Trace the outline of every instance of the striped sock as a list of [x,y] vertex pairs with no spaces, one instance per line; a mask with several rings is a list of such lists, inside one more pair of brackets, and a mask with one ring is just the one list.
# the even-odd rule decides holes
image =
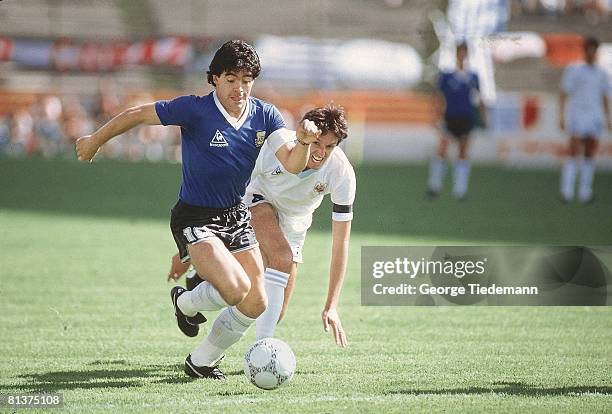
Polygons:
[[273,337],[283,306],[285,289],[288,283],[289,274],[271,268],[267,268],[264,273],[265,281],[265,288],[268,299],[268,304],[265,312],[258,317],[256,323],[256,338],[257,340],[269,337]]

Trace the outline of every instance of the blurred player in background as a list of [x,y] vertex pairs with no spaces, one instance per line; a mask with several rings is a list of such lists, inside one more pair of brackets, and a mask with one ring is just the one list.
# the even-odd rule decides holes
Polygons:
[[598,141],[605,128],[612,129],[608,100],[611,86],[607,73],[601,68],[596,65],[599,42],[596,38],[586,37],[584,43],[585,62],[569,66],[565,70],[561,82],[560,105],[560,127],[570,135],[568,157],[562,167],[560,185],[561,195],[564,202],[569,202],[574,199],[577,173],[578,169],[577,157],[582,153],[584,157],[580,165],[580,179],[578,187],[578,200],[583,203],[587,203],[593,200],[592,186],[595,167],[594,159],[597,151]]
[[[345,276],[348,258],[348,248],[353,214],[352,209],[356,187],[354,170],[342,150],[336,146],[347,136],[347,125],[344,110],[332,104],[321,108],[316,108],[305,114],[303,119],[313,121],[321,132],[319,139],[312,144],[311,154],[306,169],[297,175],[288,173],[278,161],[270,147],[266,143],[257,161],[252,180],[247,189],[245,201],[252,213],[252,223],[259,241],[266,266],[265,286],[268,298],[268,308],[256,321],[256,335],[258,339],[274,336],[276,325],[285,314],[295,285],[298,264],[302,262],[302,249],[308,229],[312,221],[312,214],[320,205],[325,194],[330,194],[333,205],[332,222],[332,250],[327,299],[321,316],[325,332],[332,330],[336,344],[344,348],[348,343],[337,309],[340,292]],[[187,275],[187,287],[203,294],[201,280],[194,269]],[[179,263],[176,255],[168,277],[176,280],[188,269]]]
[[204,280],[207,295],[198,295],[179,287],[172,288],[171,295],[179,328],[186,335],[192,337],[198,335],[198,324],[207,321],[199,311],[225,308],[215,320],[208,336],[185,360],[185,372],[192,377],[224,379],[224,375],[217,367],[226,349],[239,340],[248,328],[266,308],[263,262],[255,235],[250,223],[250,213],[242,200],[260,149],[265,141],[287,172],[299,173],[306,165],[310,156],[310,145],[319,135],[315,125],[307,121],[298,128],[298,145],[289,145],[291,137],[278,110],[272,105],[250,96],[252,86],[261,69],[259,58],[252,46],[240,40],[226,42],[216,53],[210,64],[207,81],[216,89],[207,96],[182,96],[169,101],[160,101],[131,108],[121,113],[91,135],[79,138],[75,144],[79,160],[90,161],[101,146],[112,138],[138,125],[176,125],[181,127],[183,176],[179,198],[171,213],[171,229],[182,261],[190,260]]
[[439,75],[437,86],[441,95],[437,100],[437,106],[441,115],[443,106],[444,130],[440,136],[440,140],[437,155],[433,157],[430,166],[427,195],[430,199],[437,197],[442,189],[450,140],[448,136],[458,142],[458,159],[455,163],[454,167],[452,195],[459,200],[464,199],[467,192],[470,173],[470,164],[468,158],[468,148],[470,133],[479,120],[485,124],[485,112],[483,102],[480,95],[479,79],[476,73],[467,70],[465,63],[468,55],[468,47],[466,43],[460,43],[456,49],[456,69],[452,72],[443,72]]

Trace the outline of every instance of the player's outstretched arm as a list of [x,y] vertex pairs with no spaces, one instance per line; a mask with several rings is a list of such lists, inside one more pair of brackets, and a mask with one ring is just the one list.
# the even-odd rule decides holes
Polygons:
[[149,103],[127,109],[112,119],[91,135],[87,135],[79,138],[75,143],[77,155],[80,161],[91,161],[101,146],[114,137],[121,134],[138,125],[160,125],[161,123],[155,109],[155,103]]
[[296,132],[298,144],[292,147],[287,144],[280,147],[276,152],[276,156],[283,166],[285,170],[293,174],[297,174],[303,171],[306,167],[310,153],[310,144],[316,141],[319,137],[321,133],[313,121],[307,120],[303,120],[300,124]]
[[336,344],[341,347],[346,347],[348,343],[337,309],[338,302],[346,271],[348,260],[348,250],[351,226],[351,221],[338,221],[334,220],[332,223],[332,249],[328,292],[327,299],[322,315],[323,326],[327,333],[331,327]]

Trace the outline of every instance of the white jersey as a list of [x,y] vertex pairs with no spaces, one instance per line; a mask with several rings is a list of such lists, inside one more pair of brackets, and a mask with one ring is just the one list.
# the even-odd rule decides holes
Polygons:
[[[321,168],[304,171],[296,175],[286,171],[269,146],[264,144],[256,163],[247,192],[249,194],[260,194],[280,212],[288,216],[297,217],[311,217],[313,212],[319,207],[325,195],[330,194],[334,208],[332,219],[339,221],[349,221],[353,218],[352,207],[355,196],[356,182],[353,168],[343,151],[337,147],[333,150]],[[251,204],[251,200],[247,200],[247,205]]]
[[583,63],[570,65],[565,69],[561,84],[562,89],[568,96],[565,115],[567,129],[571,132],[581,135],[600,135],[604,127],[604,115],[603,98],[610,93],[611,88],[607,73],[600,67]]
[[307,231],[312,222],[312,214],[320,205],[325,195],[330,193],[333,204],[332,219],[338,221],[351,221],[353,216],[352,207],[355,196],[356,182],[353,168],[342,150],[336,147],[325,161],[321,168],[314,170],[306,170],[296,175],[286,171],[269,145],[265,142],[258,157],[251,179],[251,182],[247,188],[244,201],[249,208],[261,203],[269,203],[276,209],[280,227],[292,250],[294,263],[302,263],[302,251]]

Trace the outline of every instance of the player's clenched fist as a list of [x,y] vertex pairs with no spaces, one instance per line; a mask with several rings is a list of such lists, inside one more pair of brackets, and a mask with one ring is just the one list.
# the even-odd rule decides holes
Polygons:
[[306,145],[310,144],[316,141],[320,137],[321,132],[313,121],[306,119],[300,123],[296,132],[297,138],[300,143]]
[[83,161],[91,161],[99,149],[99,146],[92,135],[87,135],[77,139],[75,144],[78,160]]

